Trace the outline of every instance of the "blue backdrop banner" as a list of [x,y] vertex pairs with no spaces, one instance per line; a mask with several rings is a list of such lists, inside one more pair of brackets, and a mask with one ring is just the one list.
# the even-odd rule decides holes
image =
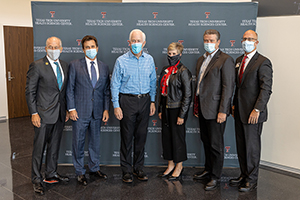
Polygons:
[[[32,2],[32,9],[34,40],[34,60],[40,59],[45,56],[45,40],[51,36],[57,36],[62,40],[63,50],[60,58],[68,62],[72,60],[84,57],[81,45],[81,39],[86,35],[94,35],[98,40],[99,46],[98,59],[109,65],[111,74],[113,69],[116,58],[129,51],[128,38],[131,30],[137,28],[145,32],[147,41],[144,51],[152,55],[155,61],[157,71],[159,75],[163,66],[167,65],[167,47],[172,42],[181,42],[184,46],[183,56],[181,60],[190,70],[193,74],[193,85],[195,85],[196,62],[198,58],[205,53],[203,46],[203,34],[205,30],[213,28],[221,32],[221,40],[220,49],[235,58],[242,54],[241,39],[244,32],[249,29],[255,30],[258,4],[253,2],[245,3],[72,3],[50,2]],[[111,105],[110,117],[109,121],[101,126],[101,132],[101,164],[119,164],[120,134],[119,121],[114,117],[113,110]],[[186,129],[187,133],[186,137],[188,154],[188,160],[184,162],[184,166],[204,166],[204,160],[203,144],[200,139],[200,132],[198,119],[193,116],[190,108]],[[166,165],[166,161],[162,159],[161,134],[161,124],[156,112],[149,120],[148,134],[145,152],[145,165]],[[233,118],[229,116],[224,137],[225,145],[225,154],[224,167],[238,167],[236,150]],[[69,121],[65,127],[60,150],[59,163],[72,163],[72,125]],[[88,150],[84,153],[88,157]]]

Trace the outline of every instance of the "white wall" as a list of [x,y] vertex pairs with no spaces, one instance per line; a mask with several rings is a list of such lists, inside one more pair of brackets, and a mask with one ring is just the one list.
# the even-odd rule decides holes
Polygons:
[[[260,52],[270,58],[273,64],[274,70],[274,78],[273,93],[270,100],[269,107],[269,120],[264,125],[262,140],[262,160],[268,162],[298,169],[300,170],[300,160],[298,154],[300,151],[300,136],[298,128],[300,124],[300,119],[297,114],[300,113],[300,107],[298,104],[300,97],[300,93],[297,87],[300,86],[300,78],[296,75],[300,74],[300,66],[298,61],[300,41],[297,36],[300,32],[300,16],[289,16],[287,17],[274,17],[258,18],[257,25],[257,30],[260,42],[258,49]],[[30,0],[6,0],[1,2],[0,15],[0,51],[0,116],[8,116],[7,111],[5,67],[4,58],[3,34],[2,25],[25,26],[32,26],[31,17],[31,7]],[[202,2],[251,2],[251,0],[206,0]],[[187,2],[183,0],[148,0],[147,2]],[[71,2],[82,1],[90,2],[94,0],[63,0]],[[146,2],[139,0],[123,0],[123,2]],[[196,0],[191,0],[189,2],[199,2]],[[47,1],[55,1],[53,0],[44,0]]]
[[259,35],[259,39],[260,43],[258,49],[261,53],[269,57],[272,62],[274,71],[273,84],[273,93],[269,105],[269,121],[264,125],[262,141],[262,160],[299,169],[300,169],[300,158],[299,154],[300,150],[300,129],[299,131],[300,120],[299,115],[300,111],[300,107],[299,103],[300,99],[300,80],[299,76],[300,72],[300,50],[299,52],[300,42],[298,36],[300,32],[300,16],[289,16],[285,17],[272,17],[258,18],[257,25],[257,31]]

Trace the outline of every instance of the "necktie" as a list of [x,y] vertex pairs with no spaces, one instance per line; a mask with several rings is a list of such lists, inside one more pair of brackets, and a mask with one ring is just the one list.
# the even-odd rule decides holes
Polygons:
[[244,71],[245,64],[245,60],[248,58],[247,55],[245,55],[242,61],[242,62],[239,75],[239,83],[241,83]]
[[93,60],[91,63],[91,79],[93,87],[95,87],[97,80],[97,76],[94,64]]
[[62,83],[63,85],[62,79],[62,75],[58,62],[54,62],[54,63],[56,66],[57,80],[58,86],[61,91]]

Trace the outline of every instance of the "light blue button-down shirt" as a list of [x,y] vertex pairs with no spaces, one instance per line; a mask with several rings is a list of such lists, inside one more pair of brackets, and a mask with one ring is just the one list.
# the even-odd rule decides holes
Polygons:
[[133,55],[131,51],[128,52],[119,57],[116,61],[113,72],[111,82],[111,88],[112,100],[114,108],[120,107],[119,102],[119,93],[139,95],[137,94],[145,94],[150,93],[151,101],[155,101],[156,89],[156,73],[154,61],[151,55],[146,53],[142,52],[142,55],[138,59]]

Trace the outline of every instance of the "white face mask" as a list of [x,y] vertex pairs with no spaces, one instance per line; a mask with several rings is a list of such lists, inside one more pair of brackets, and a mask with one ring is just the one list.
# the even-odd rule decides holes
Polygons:
[[254,43],[256,42],[252,41],[246,41],[248,40],[242,42],[242,46],[243,50],[247,53],[252,52],[255,48]]
[[204,43],[204,47],[205,51],[209,52],[207,53],[211,53],[214,52],[216,50],[215,47],[216,43]]
[[47,49],[47,55],[53,60],[57,60],[59,58],[60,54],[60,49],[55,50]]

